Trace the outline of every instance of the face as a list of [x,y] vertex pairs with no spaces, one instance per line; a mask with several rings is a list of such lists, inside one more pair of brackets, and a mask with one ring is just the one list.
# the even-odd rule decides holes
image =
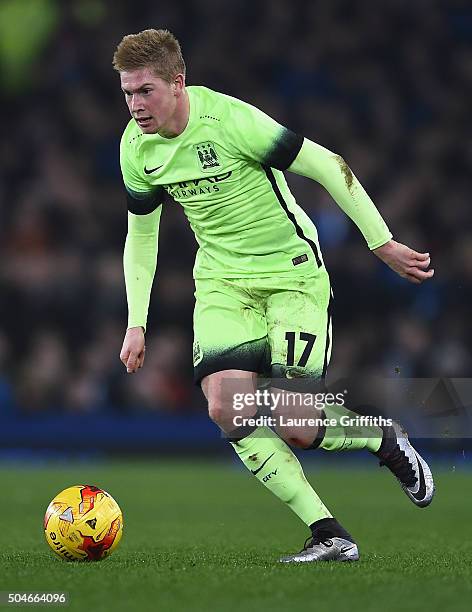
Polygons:
[[166,126],[172,123],[178,100],[183,90],[183,75],[178,75],[173,83],[169,83],[161,78],[154,75],[150,68],[143,68],[131,71],[124,71],[120,73],[121,87],[125,95],[125,99],[131,115],[137,122],[143,133],[148,134],[166,131]]

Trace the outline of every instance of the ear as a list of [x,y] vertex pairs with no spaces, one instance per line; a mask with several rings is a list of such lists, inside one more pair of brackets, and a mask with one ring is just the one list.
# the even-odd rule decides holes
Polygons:
[[179,97],[180,96],[185,86],[185,78],[183,74],[177,74],[172,84],[175,97]]

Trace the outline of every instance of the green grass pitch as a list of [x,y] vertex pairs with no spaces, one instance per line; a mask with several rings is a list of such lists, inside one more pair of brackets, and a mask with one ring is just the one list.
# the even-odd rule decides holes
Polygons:
[[[347,462],[330,469],[311,463],[307,473],[317,491],[345,527],[357,538],[362,561],[351,564],[309,564],[301,567],[277,564],[278,555],[300,549],[308,532],[301,522],[245,471],[216,458],[210,462],[130,461],[20,467],[0,467],[1,499],[0,591],[66,591],[71,595],[68,610],[246,611],[328,610],[333,611],[433,611],[470,610],[472,605],[471,478],[468,472],[437,471],[437,496],[428,510],[414,507],[388,472],[371,465],[352,469]],[[97,563],[67,563],[55,558],[46,545],[42,530],[43,513],[52,496],[67,486],[82,483],[94,484],[108,490],[120,504],[124,514],[125,530],[119,549],[107,560]]]

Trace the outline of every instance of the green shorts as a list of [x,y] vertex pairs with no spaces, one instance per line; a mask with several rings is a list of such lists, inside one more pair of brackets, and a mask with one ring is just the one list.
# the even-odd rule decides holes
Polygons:
[[198,384],[205,376],[218,371],[234,369],[256,372],[272,378],[289,378],[308,377],[316,379],[324,379],[331,352],[331,292],[328,274],[323,266],[314,275],[301,278],[274,277],[255,279],[208,279],[196,280],[193,355],[195,380]]

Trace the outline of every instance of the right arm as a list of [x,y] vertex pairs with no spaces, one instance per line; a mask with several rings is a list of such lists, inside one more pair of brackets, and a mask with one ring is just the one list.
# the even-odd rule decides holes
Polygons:
[[162,205],[159,205],[154,211],[147,214],[135,214],[128,211],[128,231],[125,244],[123,261],[127,300],[128,304],[128,325],[120,356],[121,360],[126,367],[128,373],[134,373],[143,365],[145,352],[144,334],[146,327],[151,290],[157,263],[158,241],[158,234]]
[[142,327],[144,331],[146,327],[151,290],[157,263],[158,241],[158,234],[162,205],[159,205],[152,213],[138,215],[128,212],[128,231],[125,243],[123,260],[128,309],[128,329],[134,327]]
[[137,154],[133,144],[136,140],[128,137],[126,129],[120,144],[120,164],[127,195],[128,219],[128,230],[125,244],[123,261],[128,309],[128,323],[120,358],[129,373],[134,373],[143,365],[145,350],[144,334],[146,327],[151,290],[156,268],[158,245],[158,232],[164,194],[164,188],[149,184],[143,174],[139,170],[140,164],[137,163]]

